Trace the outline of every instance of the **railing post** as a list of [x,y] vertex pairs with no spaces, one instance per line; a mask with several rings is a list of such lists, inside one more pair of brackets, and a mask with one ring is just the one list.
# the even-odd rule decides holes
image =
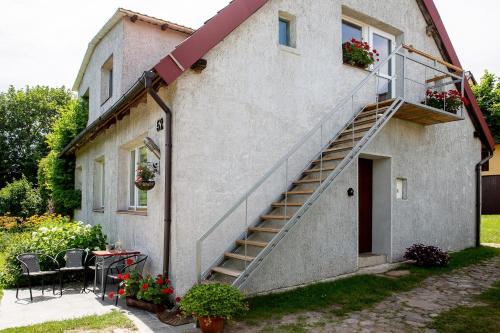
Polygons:
[[406,89],[406,64],[407,58],[406,60],[406,55],[403,55],[403,61],[402,78],[403,81],[402,84],[403,93],[402,96],[404,100],[406,97],[405,93]]
[[201,242],[199,239],[196,244],[196,272],[198,283],[201,283],[202,278],[201,275],[202,275],[201,268]]

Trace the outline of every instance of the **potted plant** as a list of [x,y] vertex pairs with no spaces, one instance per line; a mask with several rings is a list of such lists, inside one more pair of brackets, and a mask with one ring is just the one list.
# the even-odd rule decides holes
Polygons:
[[155,184],[154,178],[156,173],[155,169],[150,163],[146,162],[142,162],[138,164],[136,172],[135,186],[141,190],[148,191],[154,188]]
[[207,333],[217,333],[222,332],[225,320],[231,320],[234,316],[247,310],[247,304],[245,303],[243,294],[235,287],[228,285],[216,283],[204,284],[195,285],[184,297],[180,302],[180,306],[181,310],[184,315],[191,315],[197,318],[202,332]]
[[367,42],[360,41],[353,38],[350,42],[347,42],[342,45],[343,57],[343,62],[350,65],[361,68],[366,68],[370,65],[379,60],[380,55],[376,50],[371,48]]
[[450,90],[446,92],[442,92],[429,89],[426,92],[426,99],[421,103],[431,107],[447,111],[456,114],[463,102],[466,107],[469,103],[467,99],[461,95],[460,91],[454,90]]
[[125,297],[127,306],[138,308],[155,313],[163,312],[167,307],[172,305],[170,301],[170,296],[175,292],[171,285],[171,281],[162,275],[159,275],[154,278],[150,275],[143,277],[137,270],[133,270],[117,277],[121,280],[120,288],[118,292],[121,297]]

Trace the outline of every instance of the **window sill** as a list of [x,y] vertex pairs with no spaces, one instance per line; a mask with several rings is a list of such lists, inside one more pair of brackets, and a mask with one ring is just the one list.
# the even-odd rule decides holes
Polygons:
[[104,213],[104,209],[93,209],[93,212],[96,213]]
[[145,216],[147,216],[147,210],[133,211],[135,210],[119,210],[118,209],[117,214],[128,215]]
[[282,44],[278,44],[280,50],[286,52],[299,56],[301,55],[297,48],[283,45]]
[[370,73],[373,71],[368,67],[369,68],[363,68],[356,66],[346,63],[343,62],[342,64],[345,66],[352,68],[353,68],[363,71]]

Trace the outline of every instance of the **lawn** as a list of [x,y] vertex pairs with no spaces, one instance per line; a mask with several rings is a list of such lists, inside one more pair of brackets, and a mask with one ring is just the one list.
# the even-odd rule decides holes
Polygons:
[[500,325],[500,280],[489,290],[477,297],[477,300],[485,304],[472,307],[459,306],[441,314],[435,319],[431,327],[442,333],[483,333],[498,332]]
[[451,262],[447,267],[427,269],[406,265],[402,265],[412,273],[396,280],[387,277],[372,275],[361,275],[335,281],[316,284],[282,293],[259,296],[249,299],[250,311],[241,319],[251,324],[263,320],[280,318],[284,315],[304,311],[323,311],[328,308],[333,314],[340,315],[366,308],[380,302],[394,293],[405,291],[415,288],[427,277],[445,273],[480,262],[480,261],[500,255],[500,249],[485,247],[472,248],[451,254]]
[[481,243],[495,243],[500,244],[500,215],[483,215],[481,221]]
[[61,333],[69,331],[98,330],[117,328],[124,328],[135,329],[133,322],[123,314],[117,311],[113,311],[107,314],[98,316],[94,315],[75,319],[60,321],[53,321],[35,325],[22,327],[10,328],[2,330],[0,332],[11,333],[44,333],[48,332],[55,333]]

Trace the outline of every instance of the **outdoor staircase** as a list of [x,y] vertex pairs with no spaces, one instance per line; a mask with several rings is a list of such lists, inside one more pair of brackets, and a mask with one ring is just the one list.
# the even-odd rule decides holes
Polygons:
[[336,172],[340,173],[339,168],[345,167],[359,155],[362,146],[366,145],[368,140],[359,145],[364,138],[369,138],[377,133],[401,105],[403,101],[391,99],[387,101],[365,106],[349,123],[335,139],[331,141],[303,172],[299,179],[291,183],[289,190],[283,193],[281,199],[271,204],[267,214],[261,216],[258,224],[249,228],[242,238],[235,241],[234,249],[224,253],[223,259],[218,265],[211,268],[205,280],[233,284],[241,277],[250,264],[255,262],[260,253],[274,241],[280,233],[288,232],[287,224],[297,212],[304,208],[305,204],[332,173]]

